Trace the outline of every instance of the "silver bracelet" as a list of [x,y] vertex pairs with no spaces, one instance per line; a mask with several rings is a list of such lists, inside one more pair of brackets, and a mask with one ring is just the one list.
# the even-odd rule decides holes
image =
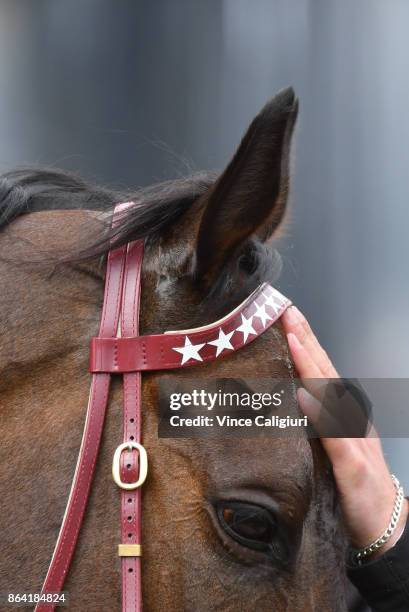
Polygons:
[[404,499],[404,491],[397,478],[392,473],[391,477],[396,489],[396,496],[393,510],[390,522],[384,533],[369,545],[364,548],[352,551],[353,560],[359,565],[361,565],[365,559],[385,544],[391,537],[395,531],[402,511]]

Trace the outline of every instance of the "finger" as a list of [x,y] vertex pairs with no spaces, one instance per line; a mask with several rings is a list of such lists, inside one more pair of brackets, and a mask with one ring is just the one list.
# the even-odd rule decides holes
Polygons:
[[297,336],[293,332],[287,333],[287,338],[291,354],[296,368],[299,374],[302,379],[315,378],[322,378],[323,374],[313,358],[303,344],[302,345]]
[[300,342],[305,348],[321,371],[323,376],[330,378],[337,378],[338,374],[328,356],[319,343],[316,337],[306,319],[302,314],[295,306],[291,306],[284,314],[282,318],[286,333],[291,333],[295,334]]
[[315,397],[304,388],[299,388],[297,391],[297,399],[302,412],[307,416],[308,422],[312,424],[319,437],[323,440],[339,434],[340,430],[340,425],[336,418],[325,409],[321,401]]
[[347,461],[353,448],[354,440],[347,438],[341,438],[321,437],[320,426],[320,417],[322,404],[315,398],[304,388],[297,389],[297,399],[301,409],[311,423],[314,427],[318,435],[320,435],[320,439],[325,450],[332,465],[339,463],[341,461]]
[[323,401],[328,380],[324,378],[321,372],[305,348],[294,334],[289,333],[287,337],[290,350],[296,369],[306,389],[318,400]]
[[310,424],[312,424],[315,430],[320,437],[335,438],[340,438],[365,437],[368,430],[368,422],[366,414],[362,414],[359,408],[347,402],[346,404],[339,401],[336,395],[332,398],[327,398],[327,388],[318,390],[323,396],[323,400],[313,388],[313,394],[302,388],[297,389],[297,396],[298,402],[303,412],[307,417]]
[[320,433],[317,428],[319,422],[319,418],[322,406],[321,402],[312,395],[304,388],[298,388],[297,391],[297,399],[302,412],[306,415],[308,419],[317,430],[317,433]]

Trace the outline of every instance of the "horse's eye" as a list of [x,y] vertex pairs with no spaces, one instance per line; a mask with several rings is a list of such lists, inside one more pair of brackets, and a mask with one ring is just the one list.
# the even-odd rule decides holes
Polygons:
[[274,516],[265,508],[261,506],[244,502],[232,501],[220,501],[217,506],[217,514],[221,526],[227,534],[242,545],[252,549],[267,552],[271,551],[276,533],[276,522]]
[[240,256],[238,262],[240,269],[249,275],[252,275],[256,270],[259,264],[257,253],[253,250],[254,251],[248,250]]

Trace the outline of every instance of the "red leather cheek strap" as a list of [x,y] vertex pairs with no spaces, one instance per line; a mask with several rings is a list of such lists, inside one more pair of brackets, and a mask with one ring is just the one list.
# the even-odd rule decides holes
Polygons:
[[[129,244],[126,262],[121,317],[121,337],[137,336],[139,329],[140,288],[143,253],[143,243],[139,241]],[[124,425],[123,438],[124,443],[129,442],[141,443],[141,372],[136,372],[123,374],[124,384],[124,412],[123,421]],[[141,487],[135,489],[121,492],[121,544],[141,545],[141,526],[142,510]],[[139,612],[142,608],[141,561],[141,556],[123,556],[121,560],[122,570],[122,612]],[[139,463],[136,451],[126,451],[121,454],[121,479],[128,483],[137,481],[139,474]]]
[[[85,426],[76,468],[66,509],[53,555],[42,589],[42,594],[61,592],[69,568],[79,533],[88,498],[92,479],[96,463],[101,436],[104,423],[110,380],[110,374],[93,374],[92,379]],[[100,337],[116,337],[120,310],[126,247],[110,252],[108,257],[103,311],[100,332]],[[48,612],[55,609],[55,604],[40,603],[35,608],[36,612]]]

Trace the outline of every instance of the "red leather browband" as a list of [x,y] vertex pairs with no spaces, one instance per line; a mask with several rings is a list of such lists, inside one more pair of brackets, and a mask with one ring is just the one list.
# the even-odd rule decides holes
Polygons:
[[195,365],[224,357],[250,343],[274,324],[291,302],[268,284],[264,282],[244,302],[231,313],[215,323],[199,328],[182,331],[168,332],[162,334],[130,337],[112,338],[95,337],[91,339],[90,371],[94,373],[122,373],[139,371],[172,369]]

